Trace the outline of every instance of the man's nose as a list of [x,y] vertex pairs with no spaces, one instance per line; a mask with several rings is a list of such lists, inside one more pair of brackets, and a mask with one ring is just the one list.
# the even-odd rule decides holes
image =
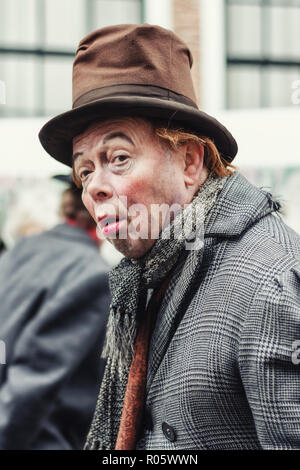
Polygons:
[[113,196],[113,189],[106,172],[102,170],[94,171],[94,173],[91,180],[87,186],[87,191],[89,194],[95,201],[106,200]]

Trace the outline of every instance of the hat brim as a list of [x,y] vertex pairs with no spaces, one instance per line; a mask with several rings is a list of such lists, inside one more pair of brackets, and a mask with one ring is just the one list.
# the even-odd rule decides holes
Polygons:
[[72,140],[94,122],[117,117],[133,116],[163,120],[181,126],[188,130],[193,130],[200,135],[210,137],[214,142],[222,156],[229,162],[233,160],[238,151],[237,143],[231,134],[221,123],[211,116],[200,110],[187,105],[162,99],[136,96],[119,96],[96,100],[90,103],[71,110],[55,117],[46,123],[39,132],[39,138],[43,147],[53,158],[66,165],[72,167]]

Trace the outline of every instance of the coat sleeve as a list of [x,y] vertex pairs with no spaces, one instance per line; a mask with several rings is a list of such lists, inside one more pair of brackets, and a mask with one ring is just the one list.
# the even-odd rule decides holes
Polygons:
[[300,449],[300,268],[298,264],[278,276],[267,276],[264,284],[260,286],[252,302],[252,306],[243,326],[239,351],[239,367],[243,384],[252,413],[259,441],[263,449]]
[[[60,289],[53,288],[42,294],[38,291],[35,296],[43,298],[40,302],[31,304],[35,306],[35,311],[22,311],[22,306],[18,305],[18,317],[26,318],[24,325],[19,333],[9,357],[5,378],[0,387],[0,449],[27,449],[37,434],[43,420],[50,411],[58,393],[81,361],[86,357],[92,345],[96,344],[100,331],[105,329],[109,304],[108,274],[96,272],[87,274],[83,268],[78,265],[76,273],[64,273],[64,278],[72,277],[72,282],[66,282],[66,288]],[[28,308],[28,303],[24,302],[24,309]],[[29,291],[27,296],[34,295]]]

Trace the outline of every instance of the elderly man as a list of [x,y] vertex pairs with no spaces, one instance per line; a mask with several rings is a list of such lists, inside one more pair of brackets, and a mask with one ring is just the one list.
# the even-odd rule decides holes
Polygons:
[[118,25],[95,31],[81,41],[75,57],[73,80],[73,109],[51,120],[41,130],[40,139],[45,149],[56,159],[73,167],[74,180],[83,187],[83,202],[98,224],[98,230],[126,256],[110,275],[112,297],[106,342],[103,354],[108,359],[94,417],[86,444],[86,449],[281,449],[300,448],[299,370],[293,358],[293,346],[300,337],[299,286],[300,276],[300,238],[275,215],[279,208],[270,195],[252,185],[234,169],[231,163],[237,152],[236,142],[226,128],[213,118],[197,108],[190,72],[192,57],[185,44],[170,31],[151,25]]

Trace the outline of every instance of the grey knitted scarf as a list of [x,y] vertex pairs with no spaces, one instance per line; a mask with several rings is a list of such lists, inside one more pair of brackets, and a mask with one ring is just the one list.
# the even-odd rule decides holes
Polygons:
[[107,358],[106,365],[93,420],[84,449],[93,450],[114,450],[119,427],[130,366],[133,354],[136,335],[139,323],[145,309],[148,288],[154,288],[158,286],[176,264],[183,253],[188,249],[197,249],[197,245],[191,247],[191,242],[197,243],[203,234],[204,221],[207,214],[213,206],[218,194],[223,187],[227,178],[219,178],[211,174],[195,195],[191,203],[177,213],[171,223],[164,227],[151,250],[139,259],[133,259],[123,258],[117,267],[110,272],[110,285],[112,297],[105,344],[102,355]]

